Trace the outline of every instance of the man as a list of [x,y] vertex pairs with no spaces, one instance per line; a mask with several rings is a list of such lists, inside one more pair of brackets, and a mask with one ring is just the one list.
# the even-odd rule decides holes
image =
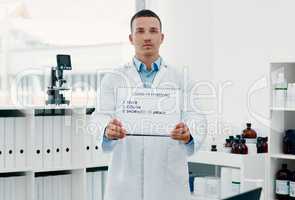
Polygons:
[[[126,136],[126,130],[123,123],[114,117],[107,124],[103,134],[102,145],[103,152],[112,152],[112,157],[109,169],[105,200],[183,200],[188,199],[189,190],[188,185],[188,175],[187,156],[193,153],[195,144],[193,134],[184,122],[179,122],[170,132],[170,138],[148,137],[134,137]],[[135,55],[130,63],[117,69],[112,74],[106,75],[102,81],[101,102],[101,108],[110,111],[114,111],[115,107],[115,88],[121,87],[168,88],[166,87],[183,88],[182,78],[181,73],[171,66],[167,66],[159,54],[159,50],[164,38],[162,31],[162,26],[160,18],[153,12],[149,10],[141,10],[132,17],[130,25],[131,29],[129,39],[135,50]]]

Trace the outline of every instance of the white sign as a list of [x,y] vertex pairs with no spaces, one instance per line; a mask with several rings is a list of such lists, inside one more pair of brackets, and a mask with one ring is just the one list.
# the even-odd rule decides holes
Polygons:
[[146,136],[169,136],[170,132],[181,119],[180,100],[180,90],[178,89],[133,88],[117,88],[116,103],[116,117],[122,122],[123,126],[127,131],[127,135]]

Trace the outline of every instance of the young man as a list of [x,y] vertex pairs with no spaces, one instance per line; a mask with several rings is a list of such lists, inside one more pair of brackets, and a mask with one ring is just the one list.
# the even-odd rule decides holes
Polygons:
[[[110,165],[106,191],[105,200],[184,200],[188,199],[189,192],[188,183],[188,173],[187,156],[194,152],[194,137],[190,134],[193,134],[184,122],[178,122],[170,132],[170,138],[148,137],[134,137],[126,136],[126,130],[121,122],[117,119],[113,118],[108,122],[103,134],[102,147],[103,151],[108,152],[112,152],[112,157]],[[125,86],[152,88],[167,88],[167,84],[176,88],[183,88],[182,75],[176,69],[171,66],[167,66],[159,54],[159,50],[164,38],[162,31],[162,26],[160,18],[153,12],[149,10],[141,10],[132,17],[130,25],[131,27],[131,33],[129,39],[135,50],[135,55],[130,63],[115,70],[117,72],[105,76],[102,82],[101,101],[101,108],[109,111],[113,111],[115,107],[115,96],[114,92],[116,88]]]

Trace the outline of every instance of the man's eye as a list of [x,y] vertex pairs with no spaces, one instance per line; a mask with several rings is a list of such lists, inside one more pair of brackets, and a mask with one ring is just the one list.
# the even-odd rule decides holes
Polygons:
[[158,33],[158,30],[154,29],[153,29],[149,32],[154,33]]
[[144,30],[137,30],[137,33],[144,33]]

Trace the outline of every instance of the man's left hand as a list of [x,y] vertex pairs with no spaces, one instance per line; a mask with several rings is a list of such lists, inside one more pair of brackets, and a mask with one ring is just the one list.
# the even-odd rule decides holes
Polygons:
[[173,139],[181,141],[185,144],[187,144],[189,142],[190,138],[190,133],[189,129],[185,123],[181,122],[179,123],[178,123],[172,131],[171,130],[170,137]]

